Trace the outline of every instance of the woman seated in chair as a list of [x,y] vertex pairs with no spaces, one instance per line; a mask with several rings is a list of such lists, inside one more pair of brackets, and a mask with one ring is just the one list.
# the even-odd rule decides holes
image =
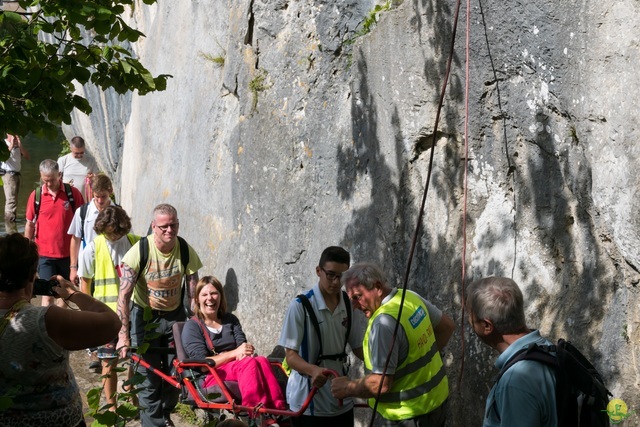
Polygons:
[[[248,342],[237,317],[227,312],[226,301],[221,283],[214,276],[206,276],[199,281],[196,288],[196,304],[194,308],[195,316],[186,322],[182,334],[182,343],[188,358],[196,359],[214,359],[216,366],[216,370],[222,381],[237,381],[242,398],[242,405],[252,407],[261,404],[268,408],[286,409],[285,398],[269,362],[264,356],[254,356],[254,347]],[[210,375],[204,380],[203,387],[210,387],[216,385],[215,379]]]

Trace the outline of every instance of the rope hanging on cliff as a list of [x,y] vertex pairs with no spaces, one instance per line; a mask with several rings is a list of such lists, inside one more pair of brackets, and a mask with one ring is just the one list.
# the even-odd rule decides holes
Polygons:
[[466,260],[467,234],[467,204],[468,182],[468,129],[469,107],[469,83],[470,43],[469,39],[470,27],[470,0],[467,0],[465,49],[465,102],[464,147],[465,152],[464,157],[463,205],[462,222],[462,232],[463,236],[461,276],[461,316],[460,320],[461,332],[461,354],[460,371],[458,381],[458,390],[461,390],[464,369],[465,355],[464,327],[465,323],[465,302]]
[[[434,156],[437,139],[437,131],[447,85],[450,73],[455,44],[457,25],[461,0],[457,0],[456,4],[452,35],[446,70],[438,104],[433,133],[433,139],[429,161],[427,177],[415,230],[413,236],[402,288],[402,296],[390,347],[376,395],[369,427],[373,427],[377,411],[377,408],[384,380],[388,367],[390,358],[396,339],[400,323],[399,320],[402,314],[409,277],[412,262],[422,221],[424,216],[424,210],[432,173]],[[466,216],[466,154],[465,156],[465,218]],[[465,117],[465,151],[467,146],[466,137],[467,139],[467,123]],[[469,20],[469,7],[467,7],[467,25]],[[464,284],[464,269],[465,259],[463,259],[463,286]],[[467,26],[467,46],[468,46],[468,28]],[[465,230],[465,247],[466,245],[466,228]],[[467,69],[467,83],[468,81],[468,67]],[[468,85],[464,90],[468,91]],[[468,93],[464,97],[468,99]]]

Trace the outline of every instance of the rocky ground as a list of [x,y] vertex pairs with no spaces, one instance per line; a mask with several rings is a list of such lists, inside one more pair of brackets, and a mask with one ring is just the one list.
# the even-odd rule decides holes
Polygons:
[[[70,358],[72,368],[82,395],[85,411],[88,411],[87,400],[87,393],[90,389],[101,386],[100,375],[88,368],[89,362],[89,358],[86,351],[76,351],[71,353]],[[186,422],[177,414],[173,414],[172,419],[177,427],[194,426],[198,424]],[[128,426],[135,427],[140,425],[140,421],[135,421],[128,423]],[[87,424],[90,425],[92,419],[87,419]]]

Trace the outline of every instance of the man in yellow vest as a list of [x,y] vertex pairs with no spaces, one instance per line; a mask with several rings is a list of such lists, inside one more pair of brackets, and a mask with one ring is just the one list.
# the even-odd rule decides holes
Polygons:
[[417,293],[407,290],[405,296],[397,334],[392,348],[393,336],[402,300],[402,291],[389,286],[380,268],[370,263],[360,263],[354,265],[341,276],[354,308],[362,311],[369,320],[363,343],[365,368],[368,375],[359,379],[351,380],[345,376],[333,379],[331,390],[336,398],[355,397],[369,398],[369,405],[373,407],[378,390],[381,384],[381,392],[376,410],[385,418],[384,426],[403,426],[424,427],[443,426],[446,418],[445,403],[449,393],[448,384],[440,353],[449,340],[455,328],[452,319]]

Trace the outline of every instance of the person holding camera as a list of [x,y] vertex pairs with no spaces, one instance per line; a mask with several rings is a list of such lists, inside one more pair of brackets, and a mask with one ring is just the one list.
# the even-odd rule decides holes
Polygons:
[[[0,237],[0,361],[0,395],[3,399],[0,408],[0,425],[8,427],[53,425],[64,427],[85,426],[79,389],[69,362],[69,352],[103,344],[116,336],[121,326],[118,316],[107,305],[77,290],[72,283],[57,275],[50,280],[35,279],[39,256],[36,244],[18,233]],[[79,309],[68,310],[55,306],[35,306],[29,303],[35,293],[48,295],[63,300],[66,304],[73,302]]]

